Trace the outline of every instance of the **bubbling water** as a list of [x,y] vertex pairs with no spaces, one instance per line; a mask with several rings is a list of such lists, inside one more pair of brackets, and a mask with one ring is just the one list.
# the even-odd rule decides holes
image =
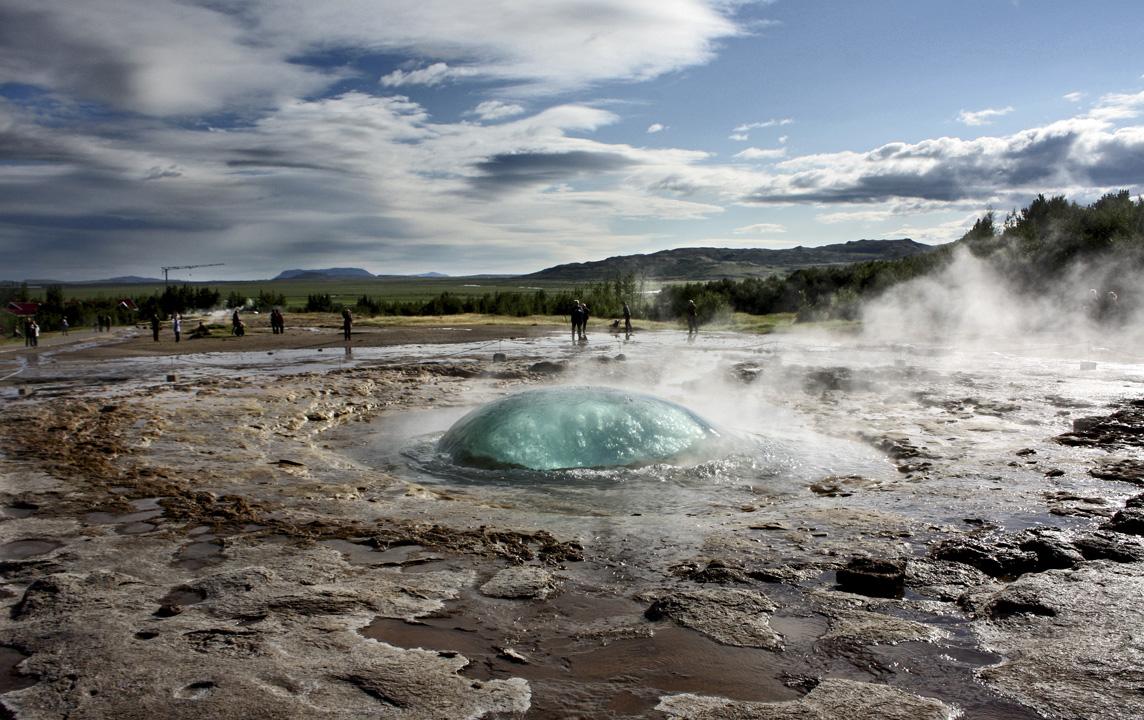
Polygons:
[[657,463],[675,463],[708,459],[720,452],[724,438],[714,426],[685,407],[648,395],[608,388],[575,386],[529,390],[489,403],[458,420],[439,441],[437,449],[457,465],[491,468],[521,468],[538,471],[583,468],[636,467]]

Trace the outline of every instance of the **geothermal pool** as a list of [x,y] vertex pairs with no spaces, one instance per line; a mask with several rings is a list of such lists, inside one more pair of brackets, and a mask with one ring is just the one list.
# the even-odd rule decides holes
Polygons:
[[689,464],[731,452],[729,438],[687,408],[649,395],[610,388],[586,386],[565,386],[520,392],[478,408],[455,423],[438,442],[438,450],[454,464],[490,468],[515,468],[538,471],[584,468],[595,469],[649,465],[654,463]]

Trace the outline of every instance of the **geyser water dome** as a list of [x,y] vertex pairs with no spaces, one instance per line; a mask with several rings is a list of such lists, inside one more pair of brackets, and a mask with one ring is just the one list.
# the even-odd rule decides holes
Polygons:
[[589,387],[561,387],[525,391],[487,404],[458,420],[440,440],[437,448],[456,464],[483,467],[516,467],[538,470],[632,466],[710,456],[722,437],[712,425],[685,407],[652,396],[607,388]]

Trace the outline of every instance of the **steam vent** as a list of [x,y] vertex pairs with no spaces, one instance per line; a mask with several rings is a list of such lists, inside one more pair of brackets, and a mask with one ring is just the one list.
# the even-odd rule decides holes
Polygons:
[[438,448],[456,464],[483,467],[513,467],[541,470],[630,466],[676,461],[704,454],[721,436],[706,420],[681,406],[647,395],[596,387],[562,387],[530,390],[492,402],[464,416],[441,438]]

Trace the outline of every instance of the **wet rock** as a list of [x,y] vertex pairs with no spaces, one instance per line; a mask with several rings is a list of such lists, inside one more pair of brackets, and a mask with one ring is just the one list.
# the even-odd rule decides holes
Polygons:
[[1088,720],[1120,720],[1131,717],[1144,717],[1144,694],[1140,693],[1140,669],[1144,664],[1144,648],[1139,641],[1144,621],[1139,609],[1139,599],[1144,596],[1144,564],[1097,561],[1072,569],[1026,575],[994,594],[984,605],[988,609],[974,625],[984,644],[1007,658],[1002,663],[980,670],[979,677],[989,686],[1050,718],[1084,718]]
[[961,563],[978,569],[990,576],[1001,578],[1018,576],[1035,568],[1037,563],[1037,557],[1035,553],[1023,550],[1007,541],[990,542],[976,537],[959,537],[941,541],[930,550],[931,558]]
[[494,353],[493,358],[492,357],[493,362],[507,362],[507,355],[502,352]]
[[906,559],[878,559],[866,557],[855,557],[850,560],[845,567],[836,570],[836,579],[840,589],[847,592],[877,597],[895,598],[903,595],[907,563]]
[[884,685],[839,679],[826,679],[799,700],[772,703],[734,700],[718,697],[703,696],[687,693],[663,697],[655,708],[673,720],[832,720],[836,718],[847,718],[851,720],[951,720],[959,714],[957,710],[935,699],[923,697]]
[[803,390],[808,394],[816,394],[828,391],[836,391],[849,392],[854,390],[859,383],[855,382],[852,369],[848,367],[833,367],[816,369],[807,372],[803,382]]
[[853,609],[833,609],[828,612],[830,630],[819,640],[864,647],[882,645],[893,645],[903,642],[932,642],[943,636],[937,629],[923,623],[903,619],[884,614]]
[[228,628],[206,628],[183,633],[183,640],[190,649],[197,652],[214,656],[224,656],[238,658],[247,658],[263,654],[263,634],[257,631]]
[[1144,462],[1131,459],[1122,460],[1102,462],[1095,468],[1089,470],[1089,474],[1097,478],[1131,483],[1144,486]]
[[1144,446],[1144,400],[1133,400],[1124,404],[1116,411],[1108,415],[1077,418],[1073,422],[1073,430],[1056,437],[1057,442],[1071,446],[1115,447],[1120,446]]
[[532,364],[527,370],[531,373],[545,375],[553,375],[563,373],[567,368],[567,364],[563,362],[543,361]]
[[1055,515],[1064,516],[1089,517],[1110,517],[1114,514],[1115,510],[1106,499],[1098,496],[1082,496],[1065,491],[1049,493],[1045,496],[1049,503],[1049,512]]
[[832,475],[823,478],[809,486],[810,490],[818,495],[826,497],[848,497],[854,494],[858,489],[865,489],[878,485],[874,480],[857,475]]
[[484,526],[474,529],[457,529],[436,524],[430,525],[411,524],[385,529],[369,538],[365,543],[380,550],[406,545],[419,545],[430,548],[495,555],[517,563],[522,563],[535,559],[554,565],[566,562],[577,562],[583,560],[583,547],[578,541],[561,541],[546,531],[525,532],[495,529]]
[[750,384],[759,378],[763,371],[762,367],[755,363],[749,362],[740,362],[731,366],[727,374],[732,378],[746,384]]
[[986,601],[980,611],[991,620],[1003,620],[1016,615],[1024,615],[1028,614],[1049,617],[1054,617],[1058,613],[1052,606],[1050,601],[1041,594],[1034,588],[1014,583],[994,595]]
[[1109,521],[1102,526],[1105,529],[1120,533],[1135,535],[1144,535],[1144,508],[1138,507],[1127,507],[1115,513]]
[[953,538],[939,542],[931,549],[930,554],[934,559],[958,562],[974,567],[995,578],[1014,578],[1026,573],[1072,567],[1084,559],[1059,531],[1043,528],[1034,528],[1010,535],[994,534]]
[[[159,620],[149,617],[155,599],[170,587],[112,573],[56,575],[30,587],[18,620],[8,621],[3,630],[13,643],[37,648],[26,661],[29,672],[41,678],[35,686],[4,695],[4,704],[17,716],[31,718],[83,717],[140,720],[148,718],[216,718],[223,720],[260,717],[293,720],[317,717],[376,717],[396,714],[411,720],[519,716],[529,708],[531,692],[523,679],[475,681],[459,673],[469,661],[454,652],[449,658],[436,652],[401,648],[368,640],[354,630],[378,611],[389,617],[408,617],[432,612],[473,582],[471,573],[429,572],[403,577],[400,573],[364,572],[343,562],[337,552],[325,547],[246,546],[235,543],[235,562],[249,565],[176,588],[206,587],[197,609]],[[340,615],[296,613],[309,593],[318,598],[361,598]],[[141,575],[171,571],[165,562],[170,549],[136,546]],[[258,564],[275,561],[273,572]],[[118,563],[115,553],[104,558]]]
[[969,589],[984,586],[992,586],[993,582],[989,576],[976,568],[959,562],[927,559],[911,559],[906,568],[906,585],[920,594],[947,602],[957,600]]
[[1058,530],[1045,528],[1032,528],[1016,535],[1020,549],[1035,552],[1037,559],[1036,572],[1048,569],[1062,569],[1074,567],[1085,559],[1072,544],[1065,534]]
[[139,582],[134,578],[118,573],[98,571],[87,574],[59,573],[37,579],[26,589],[21,599],[12,609],[12,618],[17,620],[36,619],[65,615],[81,608],[89,608],[99,602],[94,595],[96,591],[112,589]]
[[656,598],[644,613],[649,620],[656,621],[668,619],[680,625],[699,631],[717,642],[727,645],[778,650],[783,647],[782,638],[769,626],[769,616],[777,608],[766,596],[754,591],[724,588],[706,588],[695,590],[675,591]]
[[1082,555],[1087,560],[1110,560],[1116,562],[1144,562],[1144,538],[1117,532],[1098,531],[1077,537],[1073,541],[1073,545]]
[[922,448],[912,443],[906,436],[898,434],[887,434],[879,436],[864,435],[863,438],[882,451],[893,460],[909,460],[917,458],[928,459],[933,459],[937,457]]
[[679,576],[701,584],[730,584],[734,583],[747,584],[751,581],[746,571],[742,568],[718,559],[713,559],[702,567],[695,563],[684,563],[671,568],[672,572]]
[[508,660],[513,663],[526,665],[530,663],[527,657],[521,653],[511,648],[497,648],[497,657]]
[[549,571],[541,567],[529,566],[519,566],[502,569],[480,587],[481,594],[491,597],[517,599],[545,599],[552,595],[559,588],[559,580]]
[[183,606],[176,603],[165,603],[158,608],[153,614],[155,617],[164,618],[174,617],[184,612],[185,608]]

